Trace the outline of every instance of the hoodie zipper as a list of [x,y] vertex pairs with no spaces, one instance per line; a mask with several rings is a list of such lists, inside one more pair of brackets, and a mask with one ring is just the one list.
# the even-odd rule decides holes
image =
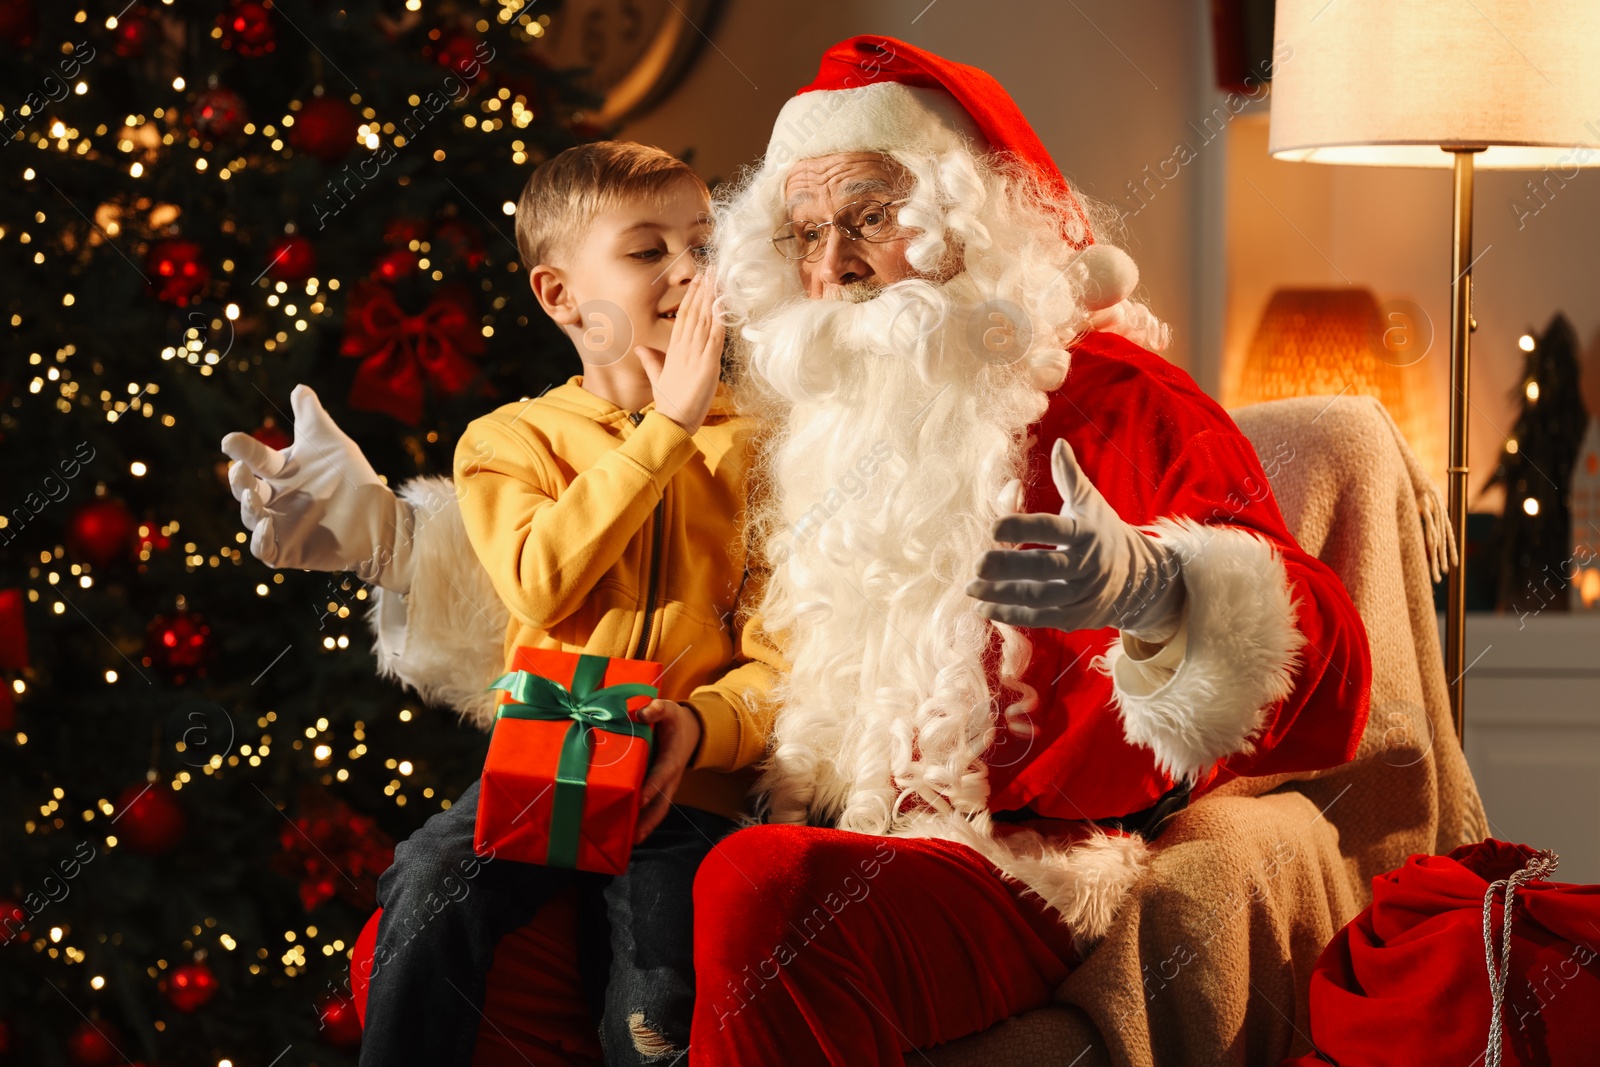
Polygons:
[[[633,659],[642,659],[646,658],[656,606],[661,554],[659,550],[663,535],[665,501],[664,496],[658,502],[654,511],[652,536],[649,548],[650,556],[649,580],[642,635]],[[628,415],[636,427],[641,423],[644,415],[641,411]]]

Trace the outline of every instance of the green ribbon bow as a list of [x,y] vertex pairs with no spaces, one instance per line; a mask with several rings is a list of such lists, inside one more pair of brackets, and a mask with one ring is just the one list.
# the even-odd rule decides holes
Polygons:
[[658,687],[641,683],[627,683],[601,687],[608,661],[606,657],[580,654],[570,687],[524,670],[507,672],[487,689],[509,691],[514,702],[499,706],[496,717],[552,721],[571,720],[558,761],[546,864],[573,869],[577,862],[580,825],[592,752],[591,733],[596,729],[643,738],[648,745],[653,745],[653,727],[630,719],[626,703],[635,696],[658,697]]

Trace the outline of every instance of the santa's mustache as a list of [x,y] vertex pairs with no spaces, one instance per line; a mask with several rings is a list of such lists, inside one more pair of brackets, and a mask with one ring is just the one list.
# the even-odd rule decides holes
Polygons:
[[874,279],[860,279],[842,284],[825,295],[823,299],[839,300],[849,303],[863,303],[879,296],[885,287],[885,283]]
[[851,395],[853,388],[865,385],[861,365],[863,358],[884,357],[909,363],[925,386],[936,388],[968,380],[981,364],[997,362],[981,342],[990,328],[989,301],[967,274],[939,282],[916,278],[885,284],[869,278],[841,286],[827,299],[801,299],[789,302],[743,332],[752,347],[751,368],[775,392],[792,403]]

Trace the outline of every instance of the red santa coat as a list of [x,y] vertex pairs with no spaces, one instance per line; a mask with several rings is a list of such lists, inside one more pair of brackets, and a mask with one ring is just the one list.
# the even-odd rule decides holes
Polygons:
[[[1002,732],[988,753],[991,813],[1027,809],[1047,819],[1092,820],[1122,816],[1147,808],[1184,777],[1197,796],[1235,777],[1323,769],[1353,759],[1368,718],[1372,664],[1364,625],[1340,580],[1325,564],[1301,550],[1285,526],[1254,446],[1185,372],[1121,336],[1095,331],[1074,346],[1069,373],[1031,433],[1023,511],[1059,513],[1063,503],[1050,474],[1050,452],[1058,437],[1069,442],[1082,469],[1124,521],[1178,540],[1186,584],[1184,654],[1169,682],[1152,693],[1136,696],[1114,684],[1112,669],[1125,652],[1117,629],[1069,632],[1032,627],[1033,657],[1022,679],[1039,694],[1031,740]],[[1267,455],[1274,465],[1295,459],[1287,444]]]

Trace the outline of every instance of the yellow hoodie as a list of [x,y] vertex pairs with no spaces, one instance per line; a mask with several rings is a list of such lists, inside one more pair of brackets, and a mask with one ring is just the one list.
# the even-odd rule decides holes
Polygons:
[[651,404],[632,414],[583,389],[581,374],[537,398],[509,404],[470,423],[454,454],[455,484],[467,535],[511,617],[504,650],[507,666],[517,645],[661,662],[660,696],[689,705],[702,722],[702,739],[673,800],[731,817],[740,812],[768,737],[774,708],[768,698],[784,662],[753,614],[766,574],[747,558],[744,528],[748,470],[755,445],[753,420],[736,414],[721,383],[702,427],[693,436]]

